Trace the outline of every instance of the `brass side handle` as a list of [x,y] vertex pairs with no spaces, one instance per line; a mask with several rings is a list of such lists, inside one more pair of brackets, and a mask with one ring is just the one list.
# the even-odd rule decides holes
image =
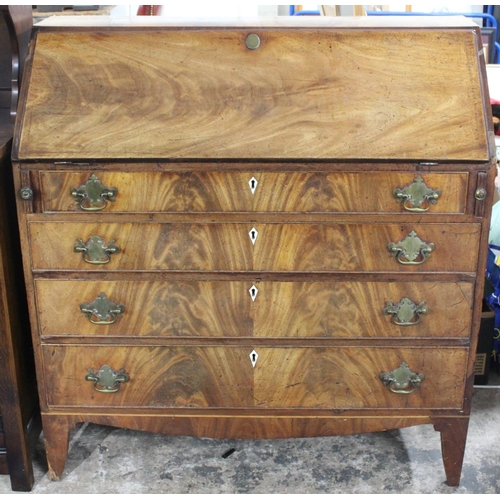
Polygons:
[[479,201],[483,201],[486,197],[487,196],[487,192],[486,189],[482,188],[478,188],[475,192],[475,199]]
[[398,203],[402,203],[405,210],[412,212],[427,212],[432,204],[437,204],[437,200],[442,194],[441,190],[428,188],[421,176],[417,176],[411,184],[401,188],[397,188],[393,190],[393,195],[396,199]]
[[83,242],[83,240],[78,238],[74,249],[75,252],[82,252],[85,262],[96,265],[100,265],[107,264],[111,259],[111,255],[120,251],[120,248],[115,244],[115,240],[110,240],[109,243],[99,236],[95,235],[90,238],[87,242]]
[[396,304],[388,301],[383,310],[384,314],[388,315],[392,315],[391,321],[398,326],[410,326],[418,324],[421,320],[421,315],[428,314],[429,310],[424,300],[417,304],[410,299],[405,297]]
[[121,304],[117,304],[109,299],[104,292],[100,292],[94,301],[89,303],[80,305],[80,309],[89,320],[92,323],[98,325],[107,325],[115,323],[116,319],[121,317],[125,309],[125,306]]
[[29,187],[24,187],[20,189],[19,193],[22,199],[26,201],[34,199],[33,198],[33,194],[34,196],[33,190]]
[[94,389],[99,392],[104,393],[113,393],[118,392],[121,383],[129,382],[130,377],[126,374],[124,368],[117,371],[107,365],[103,365],[99,370],[95,371],[91,368],[89,368],[84,380],[94,382]]
[[409,394],[418,389],[425,378],[423,374],[419,374],[412,372],[406,362],[402,362],[398,368],[389,373],[384,372],[380,374],[380,378],[384,385],[392,392],[398,394]]
[[426,243],[420,239],[415,231],[411,231],[405,239],[397,243],[392,242],[388,244],[388,249],[397,259],[400,264],[407,265],[420,265],[430,256],[435,247],[434,243]]
[[78,203],[81,209],[87,211],[99,211],[104,210],[107,206],[109,201],[113,202],[116,201],[116,196],[119,190],[115,187],[108,187],[102,184],[96,175],[92,174],[86,184],[71,190],[71,194]]

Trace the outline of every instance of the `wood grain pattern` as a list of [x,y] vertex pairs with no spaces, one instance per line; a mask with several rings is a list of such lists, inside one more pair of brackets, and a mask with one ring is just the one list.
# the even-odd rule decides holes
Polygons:
[[465,450],[469,419],[445,418],[433,419],[434,428],[441,433],[441,440],[442,454],[447,480],[448,486],[459,486]]
[[[32,256],[34,269],[106,271],[111,270],[170,270],[293,271],[301,272],[314,271],[331,272],[335,271],[462,272],[476,272],[480,224],[444,224],[410,225],[346,224],[328,225],[292,224],[166,224],[109,224],[29,223],[29,231],[33,249]],[[412,230],[423,240],[437,246],[425,263],[411,266],[399,264],[387,249],[388,243],[404,240]],[[85,262],[81,253],[74,252],[75,241],[80,238],[85,242],[96,234],[107,241],[114,240],[121,250],[113,256],[108,264],[96,266]],[[254,227],[258,232],[257,242],[252,244],[249,233]]]
[[44,442],[46,450],[49,476],[51,480],[60,480],[66,461],[69,444],[69,434],[70,428],[65,417],[46,417],[42,415],[44,434]]
[[[103,335],[120,336],[187,337],[242,337],[253,336],[253,319],[251,313],[251,299],[248,290],[253,283],[237,282],[171,282],[165,281],[145,282],[115,281],[111,282],[79,281],[44,281],[36,281],[36,293],[39,304],[40,331],[42,335],[65,334],[99,336]],[[99,292],[104,292],[114,302],[125,305],[125,311],[114,325],[94,325],[80,312],[79,304],[93,301]]]
[[[254,335],[258,337],[374,338],[449,337],[455,338],[468,336],[470,332],[473,295],[473,286],[463,283],[361,282],[304,282],[300,283],[282,282],[257,282],[259,292],[251,310],[254,315]],[[429,308],[429,314],[422,317],[421,322],[411,327],[396,326],[388,316],[383,314],[383,308],[388,301],[396,303],[404,297],[412,297],[414,301],[424,300]]]
[[21,132],[18,155],[20,159],[145,158],[264,158],[450,160],[489,160],[474,33],[470,30],[362,30],[363,36],[355,29],[332,30],[290,29],[258,29],[262,47],[251,51],[245,47],[246,29],[193,31],[184,29],[155,32],[38,32]]
[[[414,173],[392,172],[266,172],[249,172],[95,172],[102,183],[109,187],[118,187],[116,201],[108,204],[106,212],[309,212],[357,213],[372,212],[407,213],[392,195],[394,188],[403,188],[411,184],[418,175]],[[41,199],[44,212],[82,212],[78,204],[70,194],[72,189],[84,185],[88,180],[90,174],[86,172],[53,172],[41,172]],[[420,175],[428,187],[442,192],[437,204],[430,206],[429,213],[464,213],[468,173],[433,173]],[[254,178],[258,182],[254,193],[250,190],[249,181]]]
[[[64,470],[70,428],[82,421],[171,434],[229,438],[279,438],[347,434],[433,422],[442,435],[443,457],[449,484],[458,484],[465,443],[470,404],[492,198],[494,145],[479,27],[460,21],[456,27],[439,28],[434,17],[424,30],[415,28],[421,20],[373,20],[315,19],[260,20],[256,25],[209,21],[184,26],[163,21],[153,30],[138,26],[129,28],[38,29],[31,49],[14,144],[16,190],[32,187],[33,200],[17,199],[42,404],[50,474],[58,479]],[[100,213],[83,213],[69,194],[93,173],[119,192],[116,200]],[[443,195],[427,214],[409,214],[395,201],[392,190],[409,185],[418,174]],[[125,307],[124,315],[113,326],[91,325],[78,308],[102,292]],[[383,311],[384,304],[406,298],[426,302],[429,312],[416,327],[395,326]],[[405,240],[412,231],[436,248],[421,266],[399,264],[387,245]],[[76,241],[97,235],[121,248],[106,265],[89,265],[74,249]],[[403,362],[426,378],[411,394],[395,394],[385,387],[379,374],[397,369]],[[107,364],[131,375],[114,394],[98,393],[84,375]],[[260,36],[261,48],[248,51],[244,40],[250,31]],[[475,199],[477,187],[486,187],[486,200]],[[248,182],[254,176],[259,184],[252,195]],[[248,288],[258,286],[257,300],[252,301]],[[249,357],[253,349],[259,355],[254,368]],[[254,245],[248,233],[259,232]]]
[[[118,347],[42,345],[47,382],[51,389],[47,402],[49,406],[98,407],[225,408],[346,408],[461,408],[466,375],[465,366],[468,353],[467,348],[307,348],[229,347]],[[417,390],[410,394],[393,394],[380,381],[380,373],[395,370],[403,361],[407,362],[413,372],[425,374],[425,380]],[[85,380],[88,368],[97,370],[106,364],[117,370],[124,368],[131,381],[121,384],[119,392],[106,394],[95,391],[92,383]],[[259,356],[254,369],[248,357],[253,348],[257,350]]]
[[[41,336],[62,335],[85,336],[195,337],[330,338],[438,338],[465,338],[470,334],[473,297],[473,285],[469,283],[361,282],[261,282],[238,281],[234,282],[102,281],[72,281],[36,280],[36,295]],[[125,305],[124,315],[111,325],[93,325],[80,311],[79,304],[91,302],[103,291],[114,302]],[[395,303],[408,296],[416,303],[424,300],[430,312],[412,327],[397,326],[382,312],[387,301]],[[255,284],[258,290],[256,300],[252,301],[249,290]]]

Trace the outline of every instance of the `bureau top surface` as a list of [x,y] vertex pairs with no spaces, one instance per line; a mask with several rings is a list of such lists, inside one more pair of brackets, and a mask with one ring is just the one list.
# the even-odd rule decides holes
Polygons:
[[[238,23],[170,24],[142,26],[114,25],[38,29],[24,88],[14,154],[21,160],[82,159],[189,159],[384,160],[489,161],[487,93],[482,79],[476,31],[468,22],[432,19],[427,23],[384,21],[319,21],[267,21]],[[257,49],[247,48],[247,36],[256,34],[251,41],[260,43]]]

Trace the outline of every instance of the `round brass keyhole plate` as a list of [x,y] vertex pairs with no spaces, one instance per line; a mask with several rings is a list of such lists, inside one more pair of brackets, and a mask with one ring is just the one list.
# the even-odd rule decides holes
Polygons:
[[259,48],[261,43],[260,37],[256,34],[249,34],[246,39],[246,44],[247,48],[251,50],[255,50]]

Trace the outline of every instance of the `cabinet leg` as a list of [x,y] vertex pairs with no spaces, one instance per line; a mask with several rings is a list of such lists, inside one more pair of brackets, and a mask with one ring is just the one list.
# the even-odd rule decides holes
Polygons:
[[469,420],[468,418],[440,418],[433,421],[435,430],[441,432],[441,441],[442,455],[448,486],[459,486],[463,462],[467,435]]
[[72,427],[64,417],[58,416],[42,416],[43,426],[43,430],[50,480],[60,480],[65,466],[68,451],[70,428]]

